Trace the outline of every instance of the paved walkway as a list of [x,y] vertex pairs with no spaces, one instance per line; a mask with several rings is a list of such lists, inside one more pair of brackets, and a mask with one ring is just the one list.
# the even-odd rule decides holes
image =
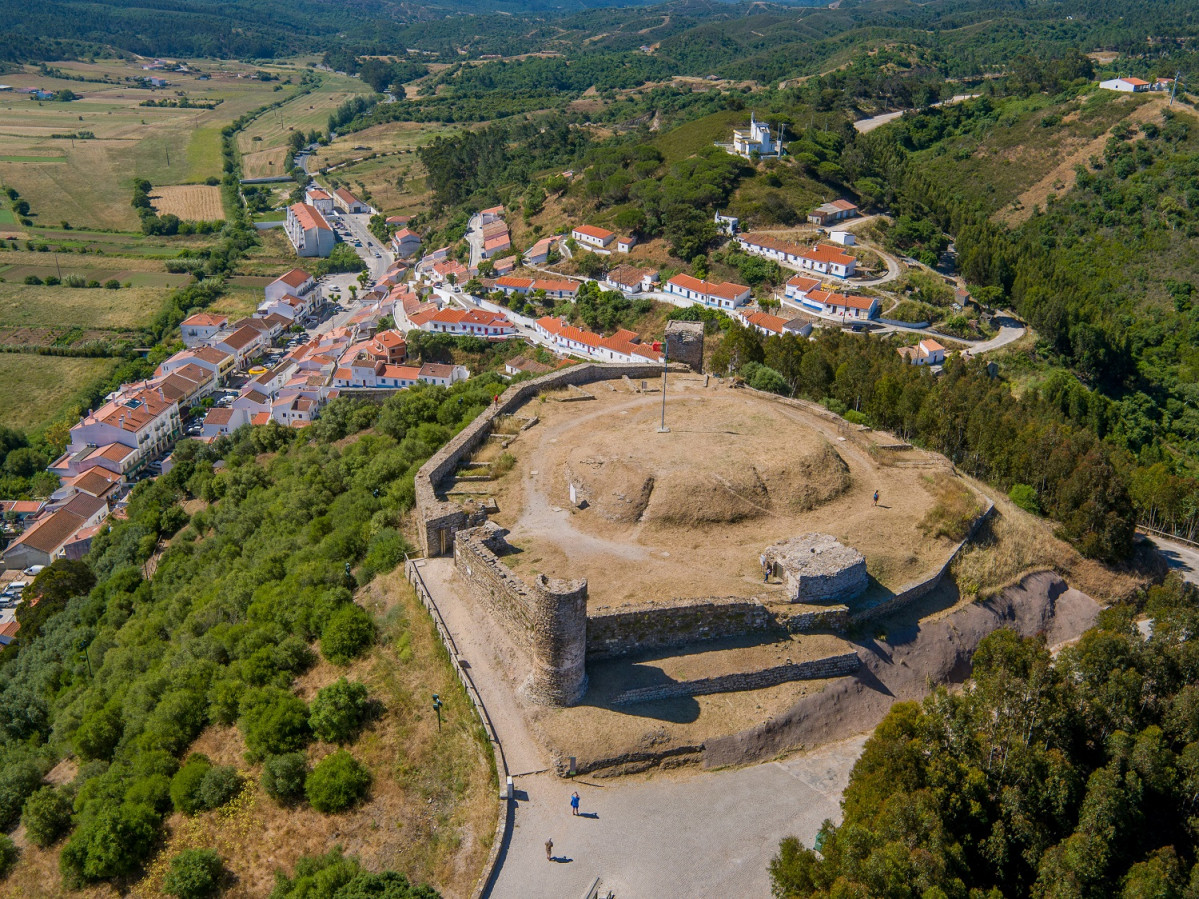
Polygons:
[[[420,560],[419,569],[463,655],[502,743],[515,788],[511,836],[500,854],[500,868],[489,895],[495,899],[556,899],[581,897],[597,876],[618,898],[684,896],[690,899],[770,896],[768,865],[783,837],[793,834],[810,846],[824,819],[840,820],[839,798],[866,738],[864,734],[784,761],[719,772],[684,771],[633,777],[561,779],[551,772],[549,755],[530,731],[527,716],[513,688],[512,674],[526,670],[528,664],[457,586],[451,558]],[[572,789],[581,793],[583,817],[572,817],[568,804]],[[544,843],[553,839],[555,862],[546,861]]]

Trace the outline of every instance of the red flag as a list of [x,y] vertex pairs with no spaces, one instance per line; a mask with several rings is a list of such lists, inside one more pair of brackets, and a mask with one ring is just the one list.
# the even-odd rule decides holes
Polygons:
[[662,347],[661,342],[655,341],[652,344],[652,349],[656,352],[661,351]]

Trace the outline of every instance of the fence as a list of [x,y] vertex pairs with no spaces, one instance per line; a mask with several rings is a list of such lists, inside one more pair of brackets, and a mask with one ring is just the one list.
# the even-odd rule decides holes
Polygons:
[[1191,547],[1199,548],[1199,543],[1194,540],[1183,537],[1143,523],[1138,523],[1136,529],[1150,535],[1187,545]]
[[405,554],[405,574],[421,602],[430,614],[440,637],[449,655],[451,663],[492,744],[500,790],[500,798],[504,801],[488,859],[472,892],[472,899],[480,899],[489,889],[496,870],[501,850],[508,838],[511,818],[509,807],[513,798],[508,767],[502,744],[479,693],[468,670],[463,666],[456,644],[414,560]]

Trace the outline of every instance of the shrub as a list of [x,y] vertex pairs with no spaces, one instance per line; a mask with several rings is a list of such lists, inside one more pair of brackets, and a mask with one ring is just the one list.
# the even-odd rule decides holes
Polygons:
[[173,777],[170,789],[171,800],[176,810],[189,814],[194,814],[204,809],[200,791],[206,776],[212,769],[211,761],[204,755],[197,753],[190,756],[187,761]]
[[25,802],[21,819],[31,842],[42,848],[46,848],[53,844],[69,830],[73,811],[71,799],[64,790],[47,785],[33,793]]
[[199,791],[199,798],[203,808],[209,810],[223,806],[235,797],[242,787],[242,780],[236,769],[231,766],[215,766],[206,772],[200,784]]
[[98,814],[87,823],[77,829],[60,853],[60,867],[67,885],[73,887],[85,883],[120,876],[137,869],[148,856],[156,840],[161,818],[151,807],[138,804],[105,805],[101,802],[102,807]]
[[242,702],[242,715],[240,721],[249,756],[255,760],[268,755],[290,752],[301,749],[309,742],[311,735],[308,723],[308,707],[302,700],[287,691],[273,687],[265,687],[248,691]]
[[42,774],[38,766],[31,761],[26,760],[8,764],[0,769],[0,830],[7,830],[16,824],[28,797],[43,785]]
[[0,878],[5,878],[11,871],[18,859],[19,854],[17,848],[10,837],[0,834]]
[[35,275],[27,275],[22,282],[27,285],[42,285],[43,283],[42,279]]
[[344,677],[333,684],[320,690],[311,705],[309,723],[314,734],[323,741],[333,743],[343,743],[352,739],[361,727],[368,713],[369,701],[366,687],[360,683],[347,681]]
[[321,651],[325,658],[336,664],[346,664],[372,644],[375,638],[375,625],[369,614],[365,610],[353,603],[347,603],[335,612],[328,621],[321,636]]
[[304,796],[305,782],[309,772],[305,752],[292,752],[269,756],[263,764],[262,785],[264,789],[272,798],[284,803],[296,801]]
[[1033,514],[1040,514],[1040,508],[1036,489],[1030,485],[1018,483],[1013,485],[1008,495],[1010,500],[1020,508]]
[[115,290],[120,289],[121,285],[117,279],[110,279],[105,281],[103,285],[105,289]]
[[339,750],[318,763],[306,779],[305,791],[310,804],[320,812],[335,813],[350,808],[365,796],[371,784],[371,776],[368,770],[345,750]]
[[123,721],[119,709],[114,706],[106,706],[84,717],[74,735],[74,745],[79,757],[90,760],[109,760],[123,732]]
[[218,893],[223,867],[219,854],[210,849],[194,849],[181,851],[172,860],[163,884],[163,892],[180,899],[208,899]]

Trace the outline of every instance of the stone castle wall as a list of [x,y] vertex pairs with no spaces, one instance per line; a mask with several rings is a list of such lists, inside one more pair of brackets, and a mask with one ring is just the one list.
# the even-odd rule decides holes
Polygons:
[[777,626],[767,610],[755,599],[729,598],[676,599],[668,603],[624,607],[600,611],[590,617],[587,624],[587,658],[595,660],[624,656],[648,649],[664,648],[767,631]]
[[[531,398],[545,391],[626,377],[633,379],[650,379],[660,375],[663,366],[655,364],[607,364],[585,363],[568,367],[509,387],[495,403],[477,417],[420,468],[415,479],[415,489],[420,549],[429,557],[452,553],[455,533],[469,526],[466,512],[455,503],[446,502],[438,497],[436,489],[440,482],[455,472],[459,466],[489,436],[495,417],[513,413]],[[685,372],[686,366],[671,364],[670,371]]]
[[455,567],[474,594],[490,610],[518,644],[529,652],[532,660],[532,670],[528,691],[532,699],[545,704],[561,706],[576,704],[585,692],[587,682],[585,666],[587,635],[587,584],[585,580],[556,580],[540,576],[529,584],[504,565],[499,556],[506,544],[499,528],[494,524],[458,531],[454,544]]

